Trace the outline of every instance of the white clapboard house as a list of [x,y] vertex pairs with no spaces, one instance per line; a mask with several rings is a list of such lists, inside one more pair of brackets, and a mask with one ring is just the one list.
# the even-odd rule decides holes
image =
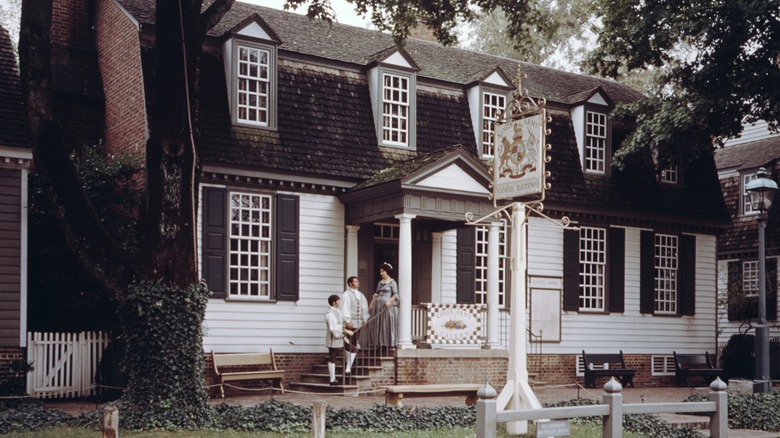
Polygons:
[[[607,80],[565,72],[416,39],[399,48],[386,33],[310,20],[301,15],[238,2],[208,34],[203,55],[200,154],[203,164],[199,203],[200,271],[214,293],[206,310],[205,352],[249,352],[273,350],[292,382],[324,357],[324,314],[329,294],[343,292],[347,276],[358,275],[369,298],[377,282],[380,263],[392,263],[402,296],[397,352],[383,383],[503,382],[506,377],[508,316],[514,301],[526,300],[530,323],[529,368],[548,382],[573,382],[582,377],[577,360],[583,349],[597,353],[623,352],[637,372],[637,384],[671,382],[673,353],[716,351],[716,235],[728,221],[711,155],[688,165],[666,169],[659,180],[652,165],[617,170],[610,157],[631,127],[610,117],[616,105],[642,98],[637,91]],[[95,0],[93,8],[57,10],[63,37],[55,41],[65,72],[73,62],[97,76],[102,87],[80,100],[70,94],[71,104],[91,108],[106,144],[114,150],[143,146],[146,134],[145,101],[153,84],[154,2],[150,0]],[[546,219],[532,215],[527,223],[529,293],[511,297],[509,231],[505,220],[476,227],[466,225],[466,212],[481,218],[494,210],[490,195],[493,118],[507,103],[519,70],[528,76],[522,84],[534,98],[545,98],[550,116],[550,184],[543,210],[554,219],[568,216],[579,229],[566,232]],[[488,303],[489,278],[497,278],[498,318],[480,316],[479,333],[458,344],[430,342],[425,303],[473,306]],[[487,245],[491,233],[498,233],[495,245]],[[500,263],[487,265],[492,253]]]

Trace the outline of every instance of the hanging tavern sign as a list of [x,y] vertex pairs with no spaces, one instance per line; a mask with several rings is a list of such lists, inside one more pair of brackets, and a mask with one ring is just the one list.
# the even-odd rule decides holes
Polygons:
[[521,92],[515,91],[503,114],[499,116],[495,123],[494,149],[495,153],[494,167],[493,200],[509,199],[523,197],[539,197],[543,199],[546,186],[546,176],[545,165],[548,160],[545,153],[550,146],[545,143],[547,133],[546,124],[548,119],[544,105],[544,99],[540,99],[538,104],[527,96],[527,91]]

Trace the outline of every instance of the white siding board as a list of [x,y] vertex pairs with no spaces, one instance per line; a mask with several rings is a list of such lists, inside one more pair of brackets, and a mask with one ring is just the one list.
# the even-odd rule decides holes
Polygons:
[[295,302],[267,302],[210,300],[206,313],[204,347],[205,351],[238,352],[267,351],[270,346],[276,352],[325,352],[324,341],[324,314],[327,309],[327,298],[330,294],[343,292],[344,262],[344,207],[335,196],[309,194],[300,194],[300,260],[299,300]]
[[[639,313],[640,235],[641,230],[636,228],[626,228],[625,293],[625,312],[621,314],[562,312],[561,342],[544,344],[544,352],[551,354],[577,354],[583,350],[597,352],[613,352],[620,350],[628,354],[670,354],[674,351],[686,351],[690,352],[715,351],[715,237],[710,235],[697,235],[696,282],[696,316],[671,317],[644,315]],[[543,232],[534,226],[540,219],[531,218],[529,238],[529,275],[537,275],[549,268],[545,263],[561,266],[561,273],[554,276],[562,276],[562,243],[552,242],[553,232]],[[560,247],[560,255],[553,256],[550,248]],[[562,233],[558,233],[557,240],[562,241]]]

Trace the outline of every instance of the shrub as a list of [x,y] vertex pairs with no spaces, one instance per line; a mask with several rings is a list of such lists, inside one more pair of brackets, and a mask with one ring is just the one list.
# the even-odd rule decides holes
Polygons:
[[27,373],[33,370],[33,363],[22,359],[19,359],[10,361],[6,372],[0,372],[0,395],[7,396],[23,395],[26,391],[26,377]]
[[732,335],[723,351],[721,359],[721,366],[725,374],[730,378],[744,378],[753,379],[755,370],[755,357],[754,353],[755,341],[754,335],[740,334]]
[[774,392],[769,393],[747,394],[734,394],[729,396],[728,402],[729,416],[731,420],[731,427],[741,429],[752,429],[776,432],[780,431],[780,393]]

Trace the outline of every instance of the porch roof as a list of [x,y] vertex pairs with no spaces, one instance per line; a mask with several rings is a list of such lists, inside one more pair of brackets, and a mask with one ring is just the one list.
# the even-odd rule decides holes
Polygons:
[[400,162],[379,171],[363,182],[340,196],[346,208],[347,223],[356,224],[384,219],[400,214],[410,214],[423,218],[438,220],[464,222],[466,213],[470,212],[479,217],[493,212],[493,206],[490,200],[490,186],[491,178],[487,166],[460,144],[452,147]]

